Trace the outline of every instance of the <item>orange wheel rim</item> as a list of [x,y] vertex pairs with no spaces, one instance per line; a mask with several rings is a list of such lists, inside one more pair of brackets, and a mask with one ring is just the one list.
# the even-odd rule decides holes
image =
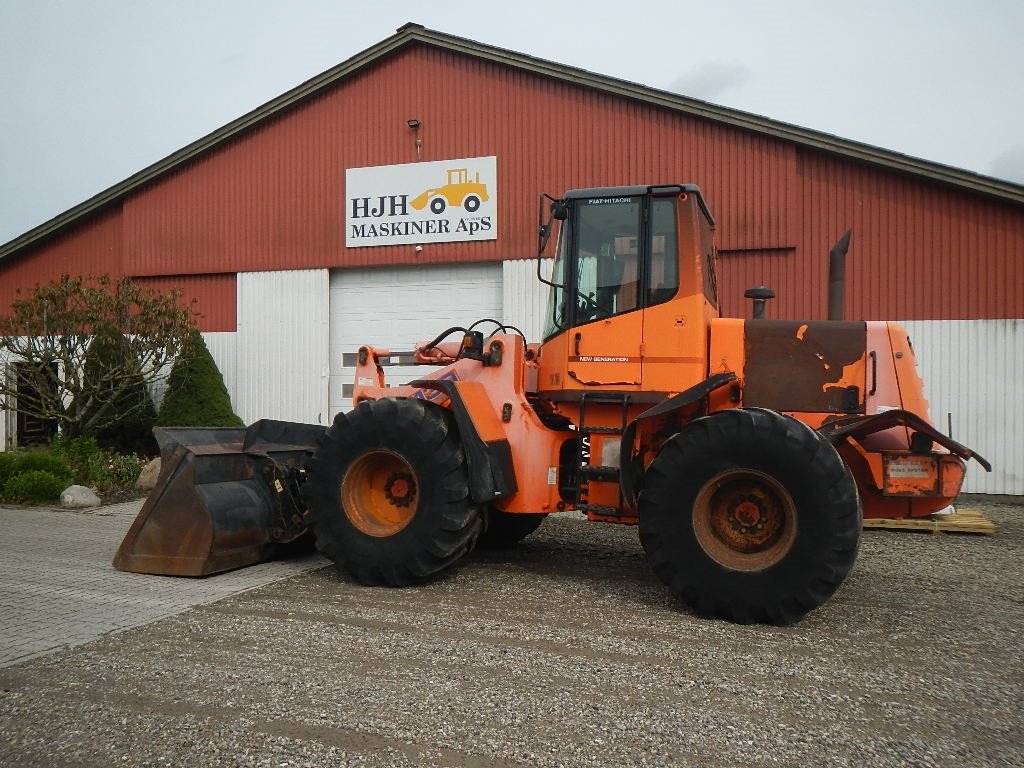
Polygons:
[[415,516],[419,501],[419,487],[415,474],[407,461],[398,454],[388,451],[373,451],[363,455],[350,466],[342,481],[341,490],[341,502],[346,515],[352,524],[360,531],[370,536],[381,537],[392,536],[405,528]]
[[722,566],[737,571],[759,571],[777,564],[791,550],[797,536],[797,519],[796,506],[787,490],[776,480],[765,473],[748,469],[732,469],[718,474],[706,483],[695,500],[693,511],[693,528],[697,539],[706,554]]

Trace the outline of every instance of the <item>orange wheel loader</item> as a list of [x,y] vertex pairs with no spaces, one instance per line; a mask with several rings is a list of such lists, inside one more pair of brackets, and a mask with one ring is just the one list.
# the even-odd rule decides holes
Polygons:
[[[968,458],[989,463],[930,426],[909,338],[900,327],[882,322],[763,320],[769,289],[751,289],[755,320],[719,318],[712,216],[696,185],[584,188],[550,200],[550,217],[540,227],[540,253],[558,228],[543,340],[530,344],[517,329],[492,319],[448,330],[404,353],[365,345],[358,351],[353,411],[339,414],[330,429],[261,421],[248,429],[193,434],[164,430],[162,478],[118,553],[115,565],[130,570],[191,575],[214,572],[270,556],[276,547],[310,529],[320,550],[361,584],[398,586],[421,582],[455,564],[475,547],[507,547],[535,530],[549,513],[575,509],[593,521],[638,524],[640,541],[655,572],[680,599],[702,615],[740,622],[791,623],[829,598],[842,583],[855,561],[863,516],[920,517],[947,506],[958,495]],[[395,359],[423,364],[424,376],[398,386],[385,381],[385,369]]]

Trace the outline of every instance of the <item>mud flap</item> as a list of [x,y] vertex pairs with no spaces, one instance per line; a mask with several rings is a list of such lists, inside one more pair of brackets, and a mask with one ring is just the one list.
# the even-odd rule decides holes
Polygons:
[[298,499],[297,489],[307,459],[325,427],[261,419],[246,429],[202,428],[158,428],[153,431],[161,450],[161,472],[157,484],[119,547],[112,565],[120,570],[160,575],[204,576],[254,564],[273,557],[278,546],[297,539],[306,532],[305,511]]

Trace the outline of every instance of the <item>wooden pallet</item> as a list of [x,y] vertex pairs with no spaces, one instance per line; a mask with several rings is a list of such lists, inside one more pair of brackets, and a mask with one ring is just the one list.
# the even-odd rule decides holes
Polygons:
[[913,530],[937,533],[947,532],[992,535],[996,533],[997,526],[980,511],[962,507],[952,514],[931,516],[924,518],[885,519],[864,519],[863,524],[865,528],[874,528],[890,530]]

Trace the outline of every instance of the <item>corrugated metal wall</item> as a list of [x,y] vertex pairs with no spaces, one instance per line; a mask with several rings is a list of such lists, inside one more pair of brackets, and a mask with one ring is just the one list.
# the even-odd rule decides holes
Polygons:
[[[529,342],[538,342],[542,340],[547,308],[548,287],[537,278],[537,260],[511,260],[503,262],[503,322],[514,325],[522,331]],[[547,280],[551,278],[553,259],[544,259],[541,266],[542,274]]]
[[[730,312],[750,280],[767,283],[779,293],[775,316],[821,318],[825,316],[826,251],[849,225],[855,229],[849,264],[848,317],[950,319],[1024,317],[1024,251],[1024,219],[1020,208],[779,140],[425,45],[397,53],[140,191],[79,235],[45,246],[32,261],[43,275],[82,265],[151,276],[530,258],[536,247],[537,194],[584,186],[636,183],[693,182],[701,185],[718,221],[718,245],[744,279],[737,285],[727,273],[722,292]],[[499,240],[485,242],[426,244],[420,254],[407,246],[344,248],[344,173],[346,168],[494,154],[498,158]],[[16,263],[4,274],[23,284],[36,276]],[[411,117],[421,121],[416,135],[406,125]],[[753,268],[758,263],[768,272],[763,281]]]
[[983,455],[993,464],[993,473],[987,473],[975,462],[970,462],[964,488],[965,492],[1024,495],[1024,411],[1020,389],[1021,376],[1024,371],[1024,320],[977,320],[973,321],[906,321],[902,323],[910,335],[930,406],[932,422],[943,432],[947,432],[950,415],[952,422],[952,437]]
[[5,313],[12,300],[30,294],[35,286],[57,280],[63,275],[111,275],[119,278],[123,273],[121,265],[122,253],[120,208],[116,208],[74,229],[44,248],[34,253],[5,260],[0,266],[0,313]]
[[827,250],[849,226],[854,231],[847,263],[846,317],[865,319],[947,319],[1024,318],[1024,208],[992,202],[917,179],[883,172],[809,150],[799,151],[802,230],[797,246],[800,266],[796,282],[783,288],[806,293],[808,303],[798,309],[814,317],[825,317],[827,304]]
[[803,291],[787,290],[792,286],[799,284],[799,262],[795,248],[755,249],[740,251],[719,251],[717,262],[719,307],[721,316],[746,318],[752,316],[752,302],[743,297],[744,291],[755,286],[764,285],[776,291],[776,298],[768,302],[766,310],[768,318],[775,319],[801,317],[800,311],[807,305],[808,298]]
[[181,275],[169,277],[135,277],[134,281],[146,288],[165,294],[174,291],[179,291],[184,301],[188,302],[198,315],[197,322],[202,330],[210,332],[234,331],[236,327],[237,312],[236,299],[236,274]]
[[[527,257],[534,252],[538,193],[613,183],[700,181],[716,203],[727,248],[790,245],[797,228],[794,221],[796,155],[793,147],[762,136],[708,123],[431,48],[418,48],[384,62],[291,113],[279,117],[213,155],[195,163],[125,203],[125,246],[129,264],[140,274],[161,274],[172,261],[180,272],[222,271],[490,260]],[[426,245],[419,255],[410,247],[343,248],[345,168],[495,154],[499,159],[499,241]],[[415,136],[406,123],[413,116],[422,123]]]
[[233,402],[237,412],[247,424],[261,418],[325,424],[327,417],[329,318],[329,277],[327,269],[240,274],[238,280],[238,329],[235,341],[235,363],[233,375]]

